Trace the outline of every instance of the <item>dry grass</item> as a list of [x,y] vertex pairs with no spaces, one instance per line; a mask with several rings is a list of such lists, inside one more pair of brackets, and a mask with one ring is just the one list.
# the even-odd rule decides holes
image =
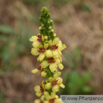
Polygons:
[[[88,0],[89,5],[91,10],[91,12],[85,12],[76,8],[76,6],[72,4],[67,4],[63,6],[59,9],[51,5],[48,6],[49,9],[51,13],[51,16],[54,21],[54,27],[55,31],[60,38],[67,46],[66,52],[67,51],[72,51],[74,47],[79,46],[83,55],[85,58],[85,59],[84,63],[87,69],[91,70],[94,76],[94,80],[92,83],[93,85],[97,85],[99,87],[98,88],[95,93],[96,94],[103,94],[103,89],[102,91],[103,83],[103,75],[102,77],[103,71],[103,11],[103,1],[101,0],[91,0],[91,2]],[[17,58],[16,61],[23,69],[19,71],[8,73],[5,74],[0,76],[0,90],[3,91],[4,91],[5,95],[10,98],[21,98],[25,100],[34,100],[35,96],[35,94],[33,90],[34,85],[35,85],[41,81],[43,79],[40,77],[40,73],[39,75],[37,74],[34,76],[31,72],[32,69],[38,65],[36,65],[33,64],[36,64],[35,58],[24,57],[20,58]],[[7,0],[3,0],[5,1],[0,1],[0,18],[1,18],[0,22],[4,24],[8,24],[12,26],[15,26],[15,15],[12,10],[13,9],[15,8],[16,9],[13,4],[13,0],[9,0],[7,3]],[[35,25],[36,32],[37,34],[37,26]]]

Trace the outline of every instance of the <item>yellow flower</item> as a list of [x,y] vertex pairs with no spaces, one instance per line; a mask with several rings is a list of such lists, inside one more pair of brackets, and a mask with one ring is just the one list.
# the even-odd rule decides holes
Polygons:
[[54,37],[56,37],[56,33],[54,33]]
[[61,99],[60,98],[56,98],[58,99],[55,99],[55,103],[61,103]]
[[56,44],[58,44],[59,40],[60,41],[58,37],[55,37],[53,41],[53,45]]
[[62,41],[58,41],[60,42],[57,44],[59,50],[61,51],[65,49],[66,47],[66,45],[61,43],[63,42]]
[[55,92],[59,91],[59,87],[60,86],[56,85],[52,87],[53,92]]
[[50,67],[51,72],[57,71],[56,67],[57,69],[57,66],[54,62],[52,65],[51,63],[49,67]]
[[32,46],[33,44],[33,47],[39,47],[39,46],[41,43],[37,41],[33,42]]
[[32,70],[31,72],[35,74],[36,73],[41,71],[42,69],[41,65],[39,65],[38,68]]
[[50,89],[51,87],[51,83],[47,83],[46,85],[45,83],[45,89]]
[[44,91],[44,96],[48,95],[50,94],[46,91]]
[[39,72],[39,70],[38,69],[34,69],[33,68],[32,73],[36,74],[35,73]]
[[37,99],[33,102],[36,103],[40,103],[40,99]]
[[65,88],[65,85],[63,84],[61,84],[60,87]]
[[41,53],[37,59],[37,61],[41,61],[45,58],[45,54]]
[[44,39],[48,39],[48,36],[44,36]]
[[36,36],[32,36],[29,40],[33,42],[35,42],[36,41],[38,37]]
[[40,97],[42,93],[41,94],[40,87],[41,86],[37,85],[34,87],[35,92],[36,90],[36,94],[39,98]]
[[46,77],[47,73],[44,71],[41,72],[42,77]]
[[59,76],[62,75],[60,74],[62,73],[57,71],[53,76],[54,80],[55,79]]
[[49,58],[53,56],[52,51],[50,50],[46,50],[45,53],[46,57]]
[[32,36],[30,39],[31,42],[32,40],[33,44],[32,43],[33,47],[39,47],[41,44],[42,39],[42,35],[40,34],[36,36]]
[[62,63],[60,63],[59,66],[60,69],[62,70],[64,67]]
[[39,55],[38,48],[32,48],[31,50],[31,54],[37,56],[35,55]]
[[46,43],[44,43],[44,47],[47,48],[49,45]]
[[57,80],[58,85],[61,85],[63,80],[61,77],[59,77],[57,78],[58,82]]
[[42,85],[38,86],[40,85],[36,85],[34,88],[35,92],[36,90],[36,94],[39,98],[41,95],[44,91],[44,89]]
[[53,53],[53,57],[56,58],[60,57],[60,55],[58,51],[59,50],[53,50],[52,53]]
[[45,68],[50,64],[46,61],[48,60],[44,60],[41,64],[42,68]]

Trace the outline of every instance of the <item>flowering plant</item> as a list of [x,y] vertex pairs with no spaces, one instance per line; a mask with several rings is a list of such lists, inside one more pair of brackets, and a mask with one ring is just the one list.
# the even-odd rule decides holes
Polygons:
[[47,79],[43,80],[40,86],[38,85],[35,86],[34,89],[36,91],[36,95],[41,98],[34,101],[34,103],[60,103],[61,101],[61,100],[56,94],[56,92],[58,92],[60,87],[64,88],[65,87],[62,82],[63,82],[62,78],[60,77],[61,73],[57,68],[58,66],[61,70],[65,67],[63,67],[61,55],[62,55],[61,51],[66,48],[65,44],[62,44],[62,40],[61,42],[59,38],[58,38],[54,32],[53,27],[53,22],[54,21],[50,20],[50,15],[49,10],[45,7],[44,6],[41,10],[41,14],[39,19],[41,23],[41,26],[39,28],[39,34],[38,32],[37,36],[33,36],[29,39],[34,43],[32,43],[33,47],[31,50],[31,54],[37,56],[35,55],[39,55],[37,59],[37,61],[41,62],[39,66],[35,69],[32,70],[32,74],[33,73],[41,72],[41,76],[46,78]]

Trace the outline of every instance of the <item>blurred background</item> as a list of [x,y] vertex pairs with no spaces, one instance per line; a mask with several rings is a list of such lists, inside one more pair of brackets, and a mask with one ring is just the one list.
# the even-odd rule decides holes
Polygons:
[[35,74],[35,75],[31,73],[31,70],[37,67],[39,63],[37,61],[35,56],[31,55],[30,51],[32,47],[31,43],[29,40],[30,37],[39,33],[38,28],[40,25],[39,19],[40,13],[42,6],[47,6],[50,11],[52,20],[54,21],[54,28],[55,32],[60,39],[68,46],[63,52],[64,55],[62,56],[65,69],[62,72],[63,83],[64,83],[66,87],[65,89],[60,89],[58,95],[63,94],[74,95],[78,94],[82,94],[87,95],[85,94],[99,95],[103,94],[103,88],[102,90],[103,84],[103,0],[0,0],[0,103],[32,103],[37,98],[35,94],[34,87],[35,85],[39,85],[44,78],[42,78],[40,73]]

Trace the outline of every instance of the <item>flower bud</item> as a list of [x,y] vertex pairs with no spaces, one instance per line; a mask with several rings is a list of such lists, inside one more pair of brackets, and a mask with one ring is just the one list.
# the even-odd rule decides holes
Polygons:
[[43,28],[40,26],[39,29],[40,30]]
[[44,39],[48,39],[48,36],[44,36]]
[[54,33],[54,37],[56,37],[56,33]]

